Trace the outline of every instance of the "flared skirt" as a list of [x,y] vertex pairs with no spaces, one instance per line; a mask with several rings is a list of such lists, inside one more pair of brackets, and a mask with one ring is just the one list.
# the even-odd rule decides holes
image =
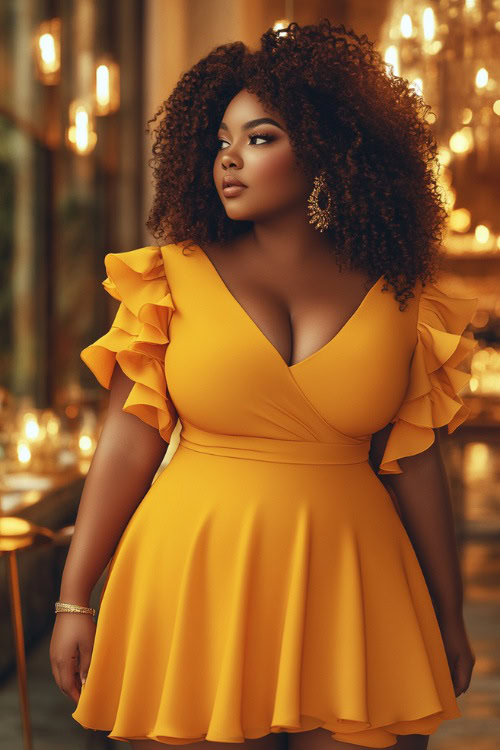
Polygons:
[[289,464],[205,454],[179,445],[167,468],[158,476],[130,519],[111,559],[101,599],[95,639],[88,675],[73,716],[83,727],[104,730],[115,740],[152,739],[168,744],[185,744],[201,740],[239,742],[278,731],[296,732],[322,727],[330,731],[334,739],[368,747],[394,746],[398,734],[432,734],[443,720],[460,717],[438,622],[418,559],[391,498],[368,462],[344,465]]

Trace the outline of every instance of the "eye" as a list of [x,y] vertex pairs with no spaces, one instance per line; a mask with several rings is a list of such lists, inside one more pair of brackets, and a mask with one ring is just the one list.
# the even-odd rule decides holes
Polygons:
[[[263,134],[255,133],[257,134],[253,134],[250,136],[250,140],[257,138],[265,140],[267,142],[273,141],[273,137]],[[259,144],[254,144],[257,145]]]
[[[273,136],[266,135],[264,134],[256,133],[249,136],[251,142],[254,139],[262,139],[266,141],[266,142],[270,142],[274,140]],[[219,138],[217,140],[219,144],[222,143],[229,143],[223,139]],[[223,150],[220,146],[218,150]],[[252,144],[255,145],[264,145],[262,144]]]

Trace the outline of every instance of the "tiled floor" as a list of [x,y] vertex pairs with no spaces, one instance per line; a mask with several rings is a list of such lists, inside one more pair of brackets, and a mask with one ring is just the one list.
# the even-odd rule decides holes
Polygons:
[[[457,700],[463,715],[461,719],[445,722],[429,741],[429,750],[498,750],[500,746],[500,640],[498,635],[500,619],[500,540],[488,540],[467,543],[464,548],[463,563],[466,599],[466,621],[476,659],[475,670],[469,691]],[[84,730],[71,716],[73,702],[60,692],[53,679],[48,656],[51,632],[28,655],[29,694],[35,750],[82,750],[129,747],[128,743],[112,741],[106,738],[106,733]],[[13,675],[7,682],[0,686],[0,747],[4,750],[23,750],[19,715],[17,685]]]

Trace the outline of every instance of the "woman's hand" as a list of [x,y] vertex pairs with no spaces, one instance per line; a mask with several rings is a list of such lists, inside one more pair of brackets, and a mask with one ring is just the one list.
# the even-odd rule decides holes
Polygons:
[[76,703],[78,703],[82,687],[87,675],[94,643],[96,624],[90,614],[71,612],[57,612],[50,645],[50,659],[53,676],[60,690],[68,696]]
[[457,616],[440,618],[440,627],[456,696],[457,697],[463,693],[468,689],[476,659],[470,645],[462,615],[455,615]]

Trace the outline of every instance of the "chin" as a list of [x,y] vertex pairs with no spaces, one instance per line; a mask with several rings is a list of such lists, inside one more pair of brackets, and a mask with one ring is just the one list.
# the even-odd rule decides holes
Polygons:
[[238,221],[253,221],[252,217],[248,215],[248,211],[238,210],[237,206],[233,208],[226,205],[224,206],[226,213],[227,217],[233,220]]

